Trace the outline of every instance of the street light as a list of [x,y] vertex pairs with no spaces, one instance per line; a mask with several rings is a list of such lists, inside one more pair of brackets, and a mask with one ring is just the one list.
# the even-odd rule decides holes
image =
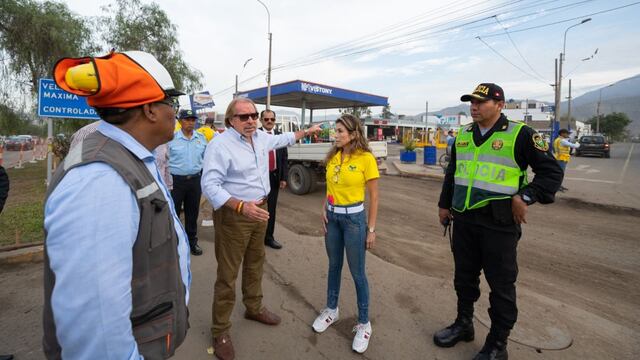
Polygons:
[[236,74],[235,81],[235,89],[234,98],[237,97],[238,93],[239,76],[241,76],[246,66],[253,58],[248,58],[244,63],[244,64],[240,73],[240,75]]
[[269,50],[268,61],[267,84],[267,100],[266,109],[269,110],[271,101],[271,60],[272,38],[272,34],[270,30],[270,14],[269,10],[265,4],[260,0],[256,0],[262,5],[263,5],[267,12],[268,16],[268,30]]
[[555,122],[559,121],[558,116],[560,113],[561,89],[562,75],[562,66],[565,59],[566,49],[566,42],[567,32],[572,28],[583,24],[592,20],[591,17],[583,20],[579,23],[568,27],[564,32],[563,49],[562,53],[560,54],[560,58],[558,70],[557,84],[556,89],[555,103],[556,107],[554,117],[554,122],[552,130],[552,140],[556,138],[555,129]]
[[611,84],[604,87],[599,90],[599,99],[597,105],[596,127],[596,134],[599,134],[600,132],[600,110],[602,95],[602,91],[607,88],[610,87],[611,87],[615,84]]

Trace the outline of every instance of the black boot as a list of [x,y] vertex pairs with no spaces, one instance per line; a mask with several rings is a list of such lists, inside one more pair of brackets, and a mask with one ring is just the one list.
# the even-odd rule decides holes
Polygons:
[[507,346],[506,341],[495,341],[488,339],[479,353],[472,360],[508,360],[508,353],[506,347]]
[[197,243],[191,246],[190,247],[191,254],[195,256],[199,256],[203,254],[203,250],[202,250]]
[[460,317],[451,325],[434,333],[433,340],[436,345],[440,347],[451,347],[460,341],[464,341],[469,342],[474,340],[474,330],[472,318]]
[[273,238],[267,238],[269,239],[265,239],[265,245],[272,248],[277,250],[282,248],[283,247],[278,241]]

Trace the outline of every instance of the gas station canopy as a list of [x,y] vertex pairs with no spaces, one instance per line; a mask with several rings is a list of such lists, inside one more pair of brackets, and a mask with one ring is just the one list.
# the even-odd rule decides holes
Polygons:
[[[388,98],[380,96],[324,85],[301,80],[295,80],[289,82],[273,85],[271,87],[271,105],[276,106],[302,108],[302,124],[304,124],[306,108],[310,110],[312,115],[315,109],[325,109],[378,106],[388,106]],[[248,98],[259,104],[266,104],[267,98],[267,87],[264,87],[239,93],[237,97],[243,97]]]

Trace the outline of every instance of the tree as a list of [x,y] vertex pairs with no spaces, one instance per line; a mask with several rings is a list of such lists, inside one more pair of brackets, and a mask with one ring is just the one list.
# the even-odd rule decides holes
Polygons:
[[[601,132],[607,135],[614,140],[620,140],[624,137],[625,133],[625,128],[632,122],[625,113],[614,112],[603,116],[601,114],[599,123]],[[597,116],[595,116],[590,119],[586,122],[591,125],[591,128],[595,130],[597,125]]]
[[155,56],[158,60],[169,72],[177,88],[190,92],[198,90],[202,87],[201,79],[203,75],[197,70],[193,69],[183,60],[183,56],[179,48],[179,43],[176,36],[177,28],[169,19],[166,13],[155,3],[147,4],[142,4],[140,0],[116,0],[115,10],[110,4],[102,8],[113,16],[103,18],[102,38],[110,48],[122,51],[135,49],[145,51]]
[[33,94],[37,94],[38,86],[38,80],[43,77],[50,77],[51,70],[56,60],[65,56],[77,56],[95,50],[90,31],[85,20],[71,13],[65,4],[51,1],[39,2],[32,0],[1,0],[0,5],[0,49],[3,60],[1,67],[3,81],[1,85],[3,90],[15,94],[16,87],[27,87]]
[[362,119],[364,114],[364,116],[371,116],[371,110],[367,107],[351,107],[353,108],[349,108],[339,109],[340,114],[350,114],[355,116],[360,119]]
[[382,112],[382,118],[385,119],[391,119],[394,115],[390,110],[390,105],[387,105],[383,107]]

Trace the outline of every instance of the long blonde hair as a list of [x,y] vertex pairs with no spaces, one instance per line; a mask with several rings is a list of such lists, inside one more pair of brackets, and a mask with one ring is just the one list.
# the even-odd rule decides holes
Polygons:
[[[368,141],[363,131],[360,119],[353,115],[349,114],[342,114],[336,121],[336,125],[339,123],[345,127],[349,134],[354,134],[355,138],[350,141],[350,143],[344,146],[351,146],[351,153],[360,152],[371,152]],[[325,161],[326,165],[335,156],[337,152],[342,150],[338,146],[334,144],[327,154]]]

